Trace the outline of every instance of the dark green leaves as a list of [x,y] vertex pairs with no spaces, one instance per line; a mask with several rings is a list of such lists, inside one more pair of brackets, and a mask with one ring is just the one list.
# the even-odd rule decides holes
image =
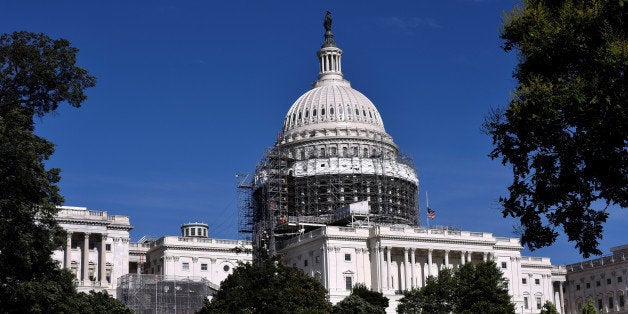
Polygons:
[[493,139],[494,148],[489,156],[511,166],[513,171],[513,182],[509,188],[509,196],[500,198],[504,215],[519,218],[522,226],[522,243],[532,249],[552,245],[558,234],[555,227],[561,227],[570,241],[574,241],[584,257],[601,253],[597,247],[602,235],[602,227],[608,216],[605,209],[610,205],[628,206],[628,144],[627,95],[628,43],[626,21],[627,9],[614,1],[594,0],[569,0],[555,1],[527,0],[522,8],[517,8],[506,16],[501,35],[505,51],[517,50],[520,61],[513,75],[519,83],[507,108],[493,111],[485,120],[484,129]]

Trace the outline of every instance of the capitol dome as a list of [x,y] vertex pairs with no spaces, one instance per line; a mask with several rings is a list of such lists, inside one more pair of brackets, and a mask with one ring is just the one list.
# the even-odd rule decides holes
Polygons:
[[335,43],[331,29],[331,18],[328,12],[324,25],[326,30],[323,45],[317,53],[319,64],[317,79],[308,90],[293,103],[285,116],[281,134],[257,166],[251,183],[243,185],[250,188],[252,193],[245,202],[248,211],[241,220],[241,229],[254,234],[256,247],[268,247],[271,252],[276,242],[275,238],[286,239],[299,232],[329,224],[340,225],[348,223],[338,213],[348,206],[359,203],[368,209],[367,218],[377,223],[418,225],[418,177],[412,159],[402,154],[390,135],[386,132],[382,118],[374,104],[364,95],[353,88],[343,75],[341,60],[343,52]]
[[328,83],[321,86],[315,87],[298,98],[296,102],[292,105],[285,118],[283,132],[288,133],[319,128],[337,127],[340,125],[356,125],[374,131],[385,132],[384,126],[378,111],[372,102],[364,95],[350,86],[349,82],[343,80]]

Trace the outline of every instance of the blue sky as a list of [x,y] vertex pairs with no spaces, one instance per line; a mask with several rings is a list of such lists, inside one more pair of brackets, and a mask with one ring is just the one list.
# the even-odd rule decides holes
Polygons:
[[[179,234],[179,224],[196,220],[210,224],[210,237],[237,238],[236,173],[253,171],[264,150],[272,144],[290,106],[317,77],[316,51],[322,44],[324,11],[333,12],[335,40],[344,51],[343,72],[353,87],[369,97],[379,109],[386,128],[403,152],[413,157],[420,176],[421,210],[425,210],[425,190],[438,217],[430,224],[457,226],[466,230],[491,232],[499,236],[513,236],[515,220],[502,218],[497,202],[511,180],[509,169],[487,157],[492,141],[479,130],[485,114],[493,107],[505,105],[516,82],[511,77],[517,55],[500,50],[499,30],[503,12],[511,9],[516,1],[493,0],[399,1],[183,1],[53,1],[7,0],[0,2],[0,31],[26,30],[69,39],[80,50],[78,63],[98,78],[97,86],[87,91],[89,98],[79,110],[64,105],[56,114],[38,121],[37,133],[57,144],[57,151],[47,165],[62,168],[61,190],[67,205],[88,207],[130,216],[135,229],[131,232],[133,241],[146,234],[157,236]],[[628,220],[625,210],[612,208],[600,248],[607,254],[610,247],[627,243],[624,229]],[[570,263],[582,260],[574,246],[561,238],[555,246],[523,254],[550,257],[554,263]]]

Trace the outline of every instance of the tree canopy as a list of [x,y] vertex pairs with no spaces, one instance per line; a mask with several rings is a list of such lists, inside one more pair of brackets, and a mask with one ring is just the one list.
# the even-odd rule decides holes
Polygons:
[[540,314],[560,314],[557,310],[555,306],[552,302],[548,301],[546,301],[541,310]]
[[42,116],[55,110],[63,101],[77,108],[86,98],[84,89],[94,86],[95,80],[87,71],[75,65],[77,50],[66,39],[52,39],[45,35],[24,32],[0,35],[0,266],[0,312],[66,312],[64,308],[75,293],[71,275],[65,270],[60,270],[50,256],[65,240],[65,231],[56,223],[57,206],[62,204],[63,199],[56,184],[60,181],[59,169],[46,169],[44,162],[54,153],[54,145],[45,139],[35,135],[34,115]]
[[254,263],[241,264],[222,282],[219,290],[213,297],[211,302],[207,302],[200,313],[330,313],[332,306],[326,297],[327,291],[318,281],[304,273],[301,270],[283,265],[277,257],[269,258],[261,254],[257,254],[258,257]]
[[362,283],[359,283],[354,286],[350,295],[336,304],[332,309],[332,313],[355,313],[353,314],[362,313],[385,313],[386,308],[389,306],[389,299],[380,292],[371,290]]
[[608,206],[628,207],[628,154],[627,87],[628,51],[627,28],[628,3],[623,0],[523,0],[523,7],[517,7],[505,16],[501,37],[504,41],[503,48],[506,52],[516,50],[520,59],[513,75],[518,83],[506,108],[495,110],[486,117],[483,129],[492,137],[494,148],[489,156],[511,166],[514,180],[508,189],[510,195],[500,198],[503,215],[518,218],[521,224],[521,242],[532,250],[554,244],[560,227],[585,258],[602,252],[597,248],[608,214]]
[[406,291],[397,308],[398,313],[514,313],[515,309],[508,293],[507,284],[501,272],[492,261],[487,262],[481,262],[476,265],[468,263],[456,270],[447,268],[440,270],[437,277],[430,276],[427,280],[425,286]]

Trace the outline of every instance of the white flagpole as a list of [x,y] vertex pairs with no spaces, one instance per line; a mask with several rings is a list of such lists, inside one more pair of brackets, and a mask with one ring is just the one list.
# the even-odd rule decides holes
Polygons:
[[429,230],[429,204],[428,193],[426,190],[426,212],[427,226]]

